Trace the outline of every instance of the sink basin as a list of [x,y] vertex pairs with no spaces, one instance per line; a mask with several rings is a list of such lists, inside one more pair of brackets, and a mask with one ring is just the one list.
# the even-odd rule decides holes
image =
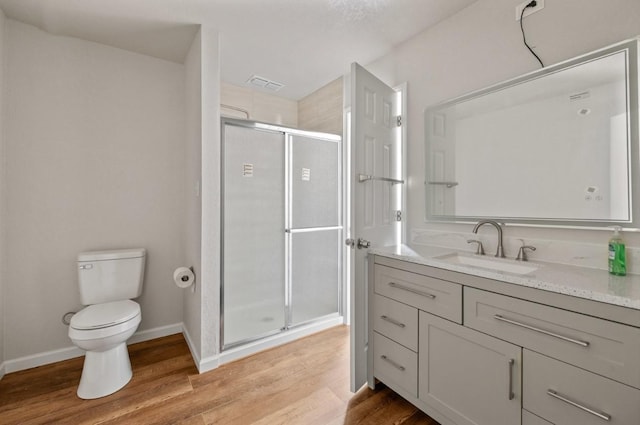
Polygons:
[[435,259],[446,262],[450,264],[462,265],[481,268],[496,271],[520,275],[525,275],[535,271],[539,268],[537,265],[517,262],[511,260],[479,256],[464,255],[457,253],[450,254],[434,257]]

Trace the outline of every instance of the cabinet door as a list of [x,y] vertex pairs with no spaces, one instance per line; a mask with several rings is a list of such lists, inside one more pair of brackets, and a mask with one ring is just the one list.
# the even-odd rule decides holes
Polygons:
[[521,386],[520,381],[522,362],[521,348],[503,341],[464,327],[421,311],[419,319],[419,399],[451,420],[458,425],[521,425]]

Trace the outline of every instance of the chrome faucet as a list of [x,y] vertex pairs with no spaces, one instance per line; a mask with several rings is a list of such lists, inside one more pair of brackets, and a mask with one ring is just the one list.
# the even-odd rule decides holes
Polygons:
[[478,230],[482,225],[487,224],[493,225],[497,229],[498,235],[498,243],[497,250],[495,256],[501,258],[505,258],[503,250],[503,242],[502,229],[500,225],[496,221],[490,220],[481,220],[474,226],[473,233],[477,234]]

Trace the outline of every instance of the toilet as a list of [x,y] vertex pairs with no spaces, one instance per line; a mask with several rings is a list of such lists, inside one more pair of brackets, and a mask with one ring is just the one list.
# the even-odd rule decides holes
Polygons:
[[81,302],[86,307],[72,316],[69,328],[69,337],[76,346],[86,351],[82,374],[77,392],[78,397],[82,399],[93,399],[103,397],[113,393],[124,387],[131,380],[132,372],[126,342],[135,333],[141,320],[141,310],[139,304],[131,300],[141,295],[142,290],[146,252],[145,249],[121,249],[117,250],[82,252],[77,257],[79,287]]

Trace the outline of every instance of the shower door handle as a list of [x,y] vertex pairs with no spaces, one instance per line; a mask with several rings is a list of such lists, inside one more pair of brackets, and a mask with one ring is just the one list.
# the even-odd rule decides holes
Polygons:
[[351,238],[345,240],[345,244],[353,249],[353,248],[357,247],[359,249],[365,249],[370,247],[370,241],[360,238],[357,241]]
[[359,238],[357,241],[357,248],[360,249],[365,249],[369,248],[371,244],[370,241],[364,240],[366,239]]

